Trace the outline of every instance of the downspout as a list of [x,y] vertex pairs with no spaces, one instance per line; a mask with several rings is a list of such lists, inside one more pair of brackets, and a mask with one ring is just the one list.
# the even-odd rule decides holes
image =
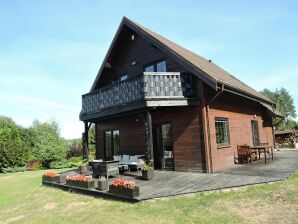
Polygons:
[[[205,141],[207,140],[208,144],[205,144],[205,148],[206,146],[208,150],[205,150],[206,154],[206,158],[208,166],[206,170],[207,170],[207,173],[213,173],[212,157],[212,153],[211,149],[212,149],[211,145],[210,128],[209,111],[209,107],[212,102],[219,96],[224,92],[224,84],[222,84],[220,91],[215,94],[206,104],[204,99],[205,115],[206,116],[204,119],[206,123],[206,128],[207,128],[206,132],[207,136],[206,135],[205,140]],[[208,138],[206,139],[206,136]],[[203,97],[205,97],[204,95]],[[202,89],[202,86],[201,87]]]

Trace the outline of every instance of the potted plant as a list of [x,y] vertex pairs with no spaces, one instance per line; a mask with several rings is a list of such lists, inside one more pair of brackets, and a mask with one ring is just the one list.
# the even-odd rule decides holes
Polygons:
[[120,196],[126,198],[132,199],[138,196],[139,196],[139,187],[136,187],[134,181],[122,179],[115,179],[109,187],[109,193]]
[[81,175],[68,175],[66,178],[66,184],[70,186],[77,187],[81,188],[90,189],[95,187],[95,183],[92,177],[93,176],[87,175],[89,176]]
[[54,172],[50,171],[51,172],[46,172],[42,177],[42,181],[45,182],[60,183],[65,183],[66,177],[63,175],[58,174]]
[[58,180],[58,174],[54,172],[45,172],[47,173],[43,174],[42,179],[43,182],[57,182]]
[[153,160],[150,160],[142,169],[142,179],[146,180],[150,180],[154,178],[154,171],[153,164]]
[[78,172],[81,174],[87,174],[88,172],[88,167],[89,169],[88,162],[87,160],[85,160],[81,161],[78,165],[79,165],[78,168]]

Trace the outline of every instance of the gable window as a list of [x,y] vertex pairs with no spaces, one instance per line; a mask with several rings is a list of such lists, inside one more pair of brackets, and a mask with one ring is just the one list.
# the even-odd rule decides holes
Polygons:
[[215,118],[215,123],[216,135],[216,139],[217,147],[222,147],[229,146],[230,144],[229,134],[229,130],[228,119],[226,118]]
[[156,66],[156,72],[166,72],[166,61],[164,61],[157,63]]
[[119,130],[108,130],[104,132],[104,144],[105,158],[108,159],[112,159],[114,155],[119,155],[120,153],[120,135]]
[[152,64],[146,66],[145,65],[144,72],[166,72],[166,61],[164,60],[162,61],[156,62]]

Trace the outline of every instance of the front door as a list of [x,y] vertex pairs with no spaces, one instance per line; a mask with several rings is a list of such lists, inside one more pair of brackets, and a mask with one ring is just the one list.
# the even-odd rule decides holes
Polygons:
[[172,128],[172,125],[169,123],[165,123],[167,124],[154,125],[153,128],[153,142],[154,162],[154,168],[157,169],[165,169],[172,170],[174,169],[173,150]]
[[256,146],[260,145],[259,131],[258,122],[259,121],[251,121],[252,133],[253,141],[253,145]]

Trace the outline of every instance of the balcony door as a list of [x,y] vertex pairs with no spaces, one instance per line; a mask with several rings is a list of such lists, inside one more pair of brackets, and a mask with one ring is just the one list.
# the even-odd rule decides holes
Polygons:
[[167,124],[154,125],[153,128],[153,142],[154,164],[154,168],[157,169],[161,169],[172,170],[174,169],[173,150],[172,126],[170,123],[165,123]]

